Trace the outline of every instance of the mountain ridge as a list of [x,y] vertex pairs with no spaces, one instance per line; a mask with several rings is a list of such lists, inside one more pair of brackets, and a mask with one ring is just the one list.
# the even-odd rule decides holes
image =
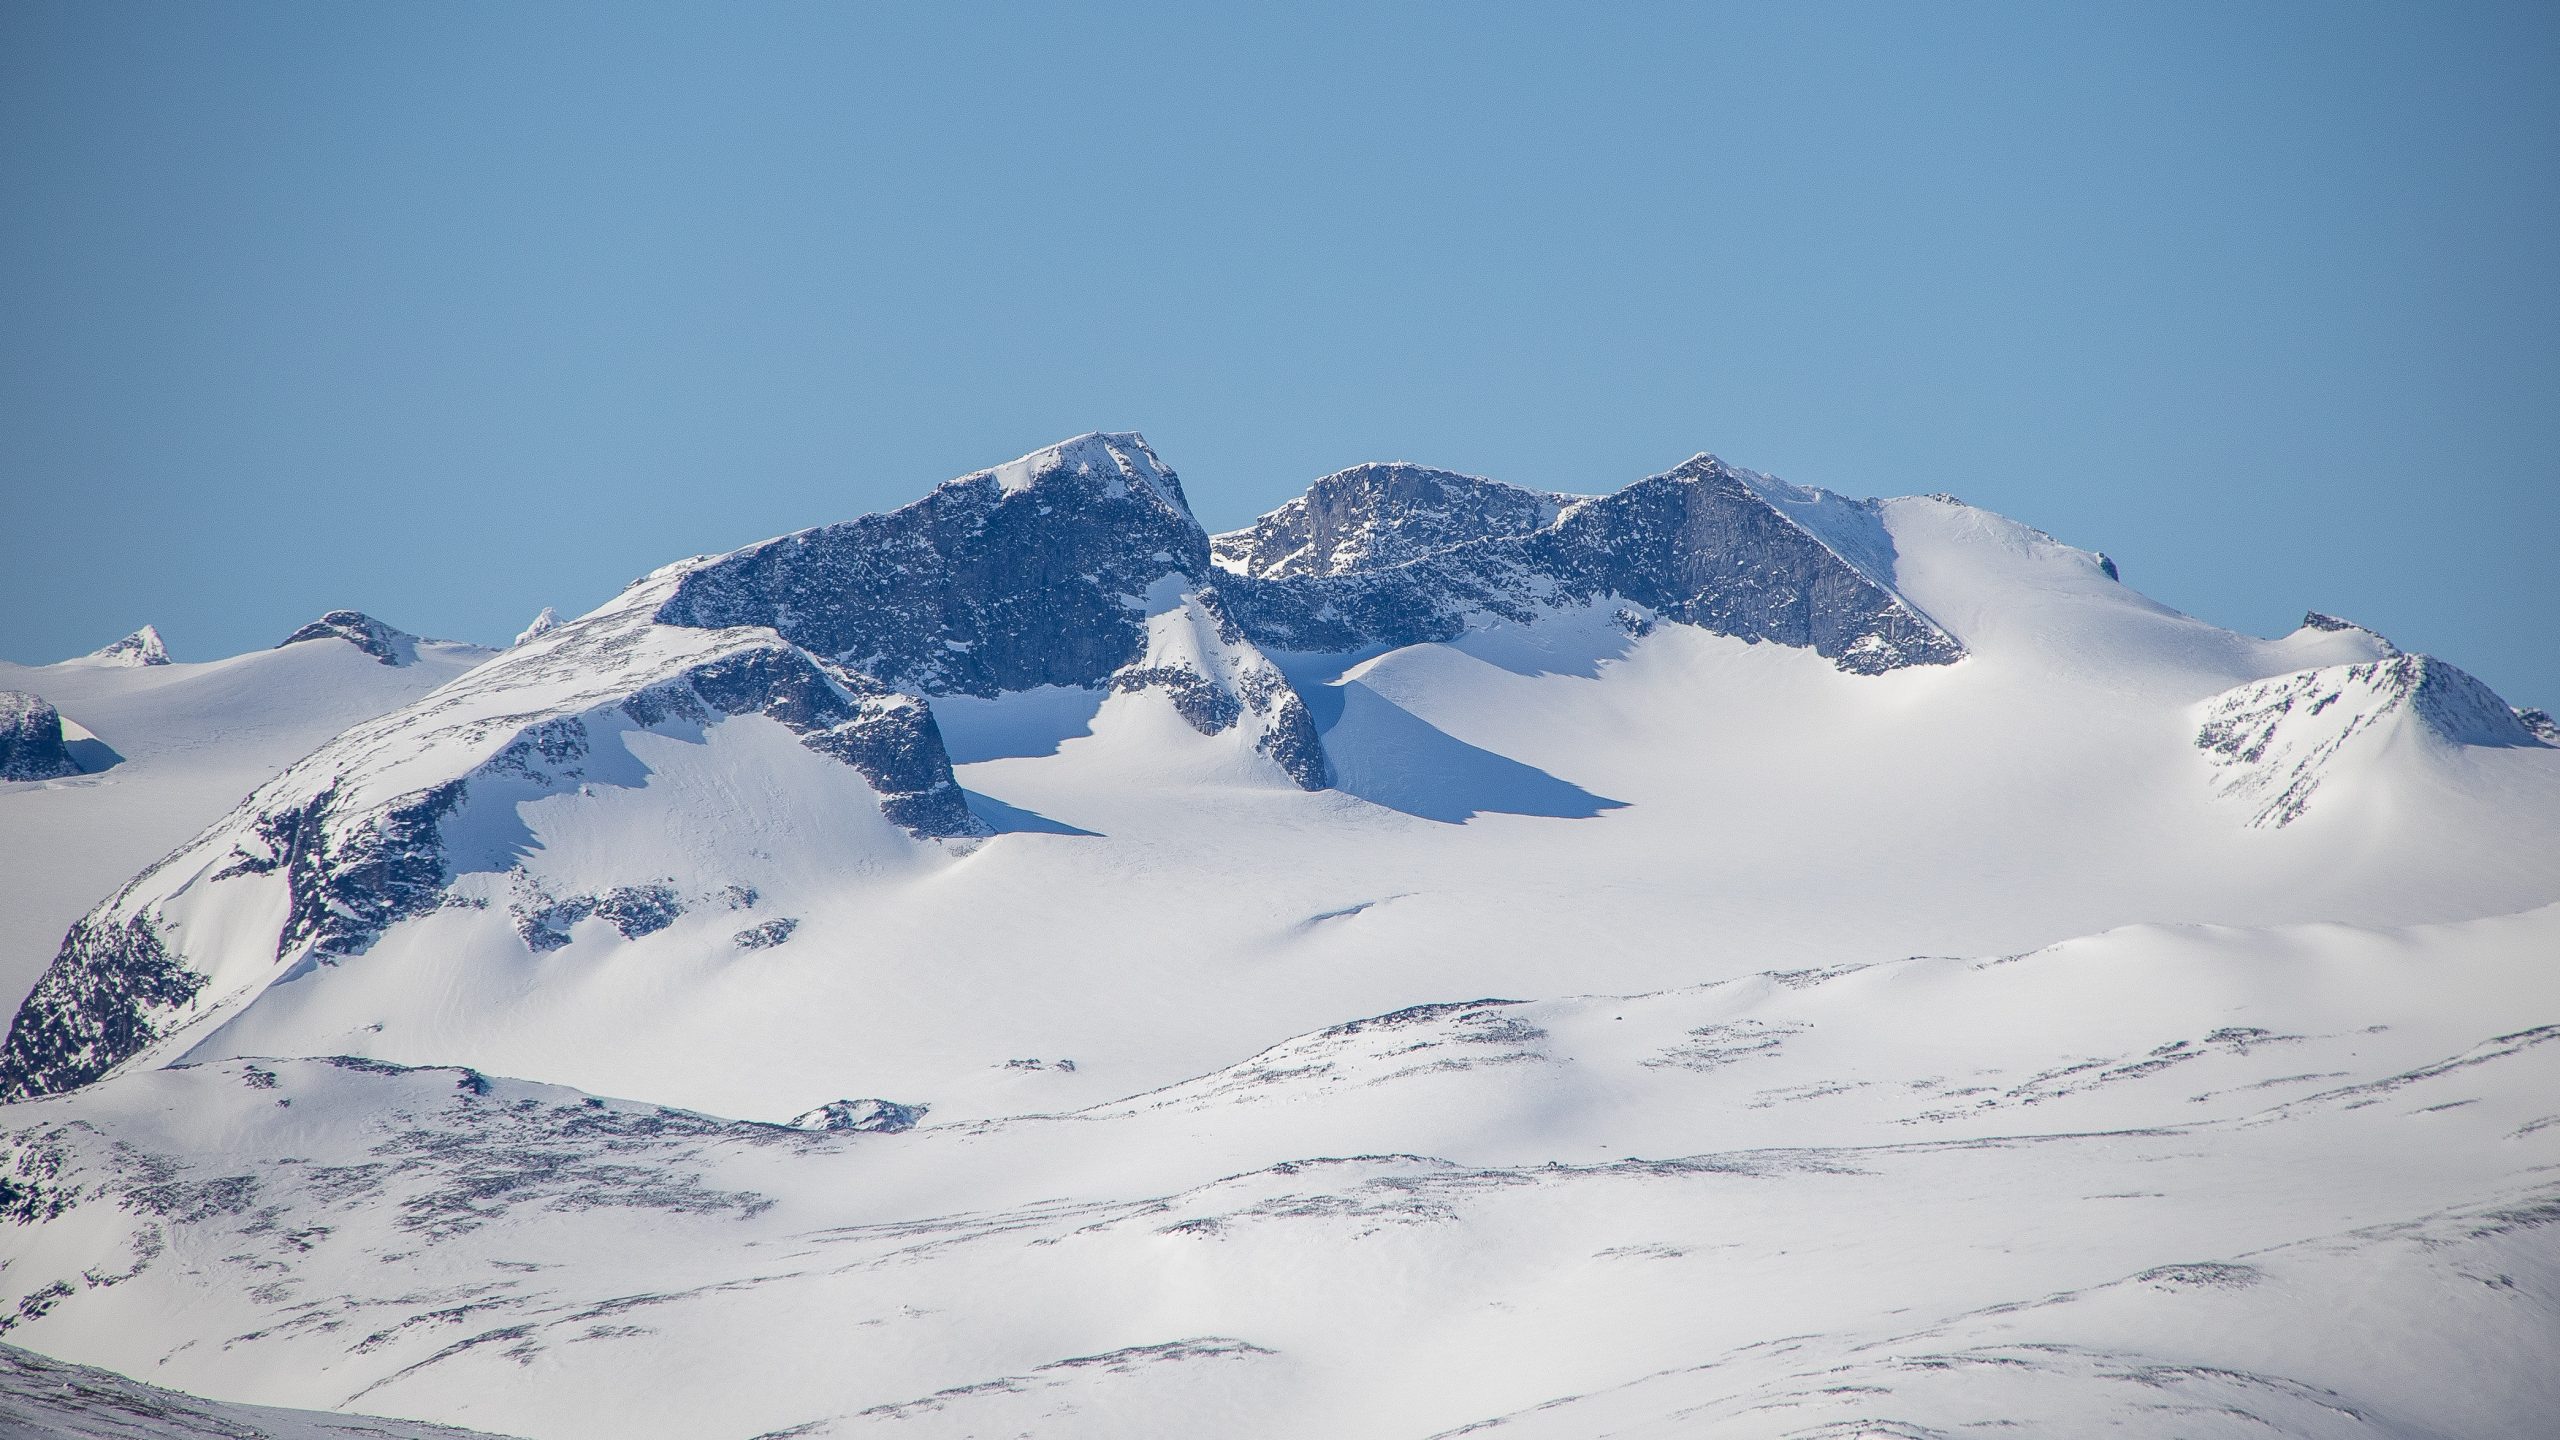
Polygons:
[[[1708,453],[1607,495],[1572,498],[1414,466],[1352,466],[1248,528],[1213,538],[1193,519],[1178,476],[1134,433],[1093,433],[949,481],[902,508],[662,566],[601,609],[528,638],[410,706],[331,741],[75,925],[0,1046],[0,1093],[22,1098],[72,1088],[219,1023],[277,983],[365,955],[391,928],[447,910],[500,906],[534,954],[569,945],[581,923],[609,920],[625,942],[655,935],[691,905],[669,878],[618,866],[574,885],[535,878],[544,844],[503,811],[582,805],[604,775],[648,775],[621,752],[752,716],[776,722],[804,749],[851,766],[880,816],[912,842],[969,846],[993,833],[957,777],[931,703],[1064,690],[1160,706],[1202,743],[1233,746],[1246,775],[1318,793],[1337,783],[1336,745],[1371,746],[1370,733],[1428,736],[1370,681],[1297,677],[1272,656],[1335,655],[1335,669],[1381,651],[1455,641],[1483,625],[1561,634],[1562,616],[1605,611],[1628,638],[1661,623],[1812,653],[1859,680],[1953,665],[1966,647],[1899,589],[1885,501],[1859,501],[1732,467]],[[418,641],[355,611],[334,611],[286,640],[341,638],[384,665],[413,664]],[[2220,763],[2253,762],[2266,747],[2208,719],[2194,744]],[[1392,802],[1412,759],[1376,760],[1360,750],[1358,793]],[[1586,816],[1617,806],[1549,780],[1517,792]],[[477,874],[514,877],[507,897],[462,883]],[[1301,686],[1318,684],[1329,702],[1321,725]],[[788,938],[798,922],[786,916],[749,929]],[[2324,635],[2371,636],[2342,622],[2312,623]],[[2520,744],[2540,743],[2497,703]]]
[[[322,639],[196,665],[0,667],[113,764],[0,788],[0,935],[33,987],[0,1049],[0,1328],[9,1341],[238,1403],[369,1411],[536,1437],[1310,1435],[1895,1433],[2274,1434],[2528,1433],[2553,1407],[2560,1299],[2547,1223],[2560,1170],[2559,758],[2547,726],[2443,662],[2322,614],[2272,640],[2225,631],[2140,595],[2101,554],[1948,498],[1850,499],[1699,457],[1604,496],[1564,496],[1418,466],[1351,466],[1244,529],[1206,535],[1172,469],[1131,433],[1080,437],[936,487],[908,507],[659,567],[601,607],[494,652],[423,640],[385,665],[350,611]],[[133,1392],[148,1425],[195,1402]]]

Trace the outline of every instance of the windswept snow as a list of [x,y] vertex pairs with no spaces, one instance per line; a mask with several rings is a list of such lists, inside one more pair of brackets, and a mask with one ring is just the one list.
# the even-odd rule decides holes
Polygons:
[[[2560,1200],[2560,1026],[2510,1027],[2560,1006],[2560,909],[2507,919],[2396,931],[2140,928],[2021,955],[1758,974],[1662,995],[1445,1003],[1330,1027],[1178,1086],[1069,1114],[826,1132],[739,1123],[452,1069],[248,1059],[131,1074],[86,1094],[7,1110],[19,1205],[52,1218],[9,1239],[17,1339],[261,1403],[361,1406],[536,1435],[1075,1435],[1426,1436],[1497,1419],[1525,1434],[1666,1433],[1697,1406],[1738,1435],[1792,1405],[1880,1429],[2030,1419],[2070,1434],[2125,1418],[2137,1434],[2189,1435],[2184,1416],[2131,1403],[2146,1372],[2171,1396],[2220,1396],[2228,1423],[2278,1435],[2397,1434],[2433,1415],[2452,1433],[2526,1433],[2550,1404],[2556,1270],[2535,1220]],[[2446,1289],[2483,1264],[2509,1279],[2455,1305]]]

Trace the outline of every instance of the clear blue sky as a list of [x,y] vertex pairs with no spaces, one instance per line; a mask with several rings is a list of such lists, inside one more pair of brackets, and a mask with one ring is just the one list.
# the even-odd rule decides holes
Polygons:
[[1351,461],[1405,457],[1558,489],[1608,490],[1697,452],[1858,494],[1948,490],[2119,557],[2130,583],[2220,624],[2276,634],[2309,606],[2340,612],[2472,669],[2521,704],[2560,700],[2560,9],[2549,5],[1021,6],[43,3],[0,2],[0,656],[51,660],[156,620],[182,659],[265,645],[322,608],[351,605],[416,631],[498,642],[545,603],[580,611],[655,564],[902,502],[940,480],[1086,429],[1144,430],[1215,525],[1237,523]]

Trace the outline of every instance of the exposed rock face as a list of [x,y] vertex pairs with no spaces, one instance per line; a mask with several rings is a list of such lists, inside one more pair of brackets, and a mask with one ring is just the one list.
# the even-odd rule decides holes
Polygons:
[[1528,534],[1551,524],[1574,497],[1529,490],[1490,480],[1406,463],[1360,465],[1317,480],[1305,495],[1259,518],[1251,527],[1213,537],[1213,557],[1224,568],[1257,580],[1328,576],[1400,564],[1471,541]]
[[[2413,724],[2429,740],[2446,745],[2501,747],[2547,744],[2487,686],[2445,661],[2421,654],[2396,653],[2377,661],[2301,671],[2239,686],[2206,703],[2195,744],[2222,770],[2216,786],[2223,795],[2253,806],[2248,825],[2276,829],[2299,820],[2343,754],[2389,724]],[[2357,628],[2340,622],[2316,628]],[[2330,618],[2314,615],[2306,625]]]
[[880,795],[882,813],[920,839],[970,837],[987,832],[967,809],[929,706],[917,697],[894,691],[867,676],[825,664],[790,646],[762,645],[736,651],[635,695],[621,708],[644,724],[655,724],[671,713],[698,714],[695,704],[722,715],[761,713],[795,731],[804,746],[856,768]]
[[275,648],[312,640],[334,639],[346,641],[384,665],[396,666],[414,663],[417,637],[398,630],[360,612],[349,610],[333,610],[289,634]]
[[146,625],[125,637],[90,654],[87,658],[112,664],[137,667],[166,665],[172,663],[156,626]]
[[659,932],[673,923],[688,907],[672,882],[655,883],[617,887],[600,896],[574,896],[556,900],[535,893],[512,909],[516,927],[529,949],[538,955],[570,944],[569,929],[578,922],[591,917],[604,919],[626,939],[635,939]]
[[161,1036],[160,1020],[192,1000],[203,987],[205,978],[182,965],[163,945],[150,918],[142,915],[116,916],[110,905],[74,924],[58,956],[16,1014],[0,1058],[0,1099],[18,1099],[64,1091],[90,1083]]
[[690,571],[656,615],[662,623],[708,627],[764,624],[794,643],[904,691],[985,696],[1046,685],[1098,686],[1145,650],[1143,596],[1164,575],[1210,576],[1206,536],[1190,515],[1177,479],[1135,435],[1090,435],[945,484],[908,507],[751,546]]
[[441,846],[440,824],[463,800],[467,782],[458,779],[395,798],[387,804],[367,805],[334,784],[299,804],[265,810],[251,822],[249,843],[235,844],[230,862],[212,877],[216,882],[244,876],[282,874],[291,902],[275,947],[279,956],[306,946],[314,957],[330,961],[363,953],[393,923],[436,908],[451,877]]
[[874,1098],[837,1100],[794,1117],[789,1123],[795,1128],[826,1131],[880,1133],[897,1133],[912,1129],[931,1107],[924,1105],[910,1105]]
[[1213,585],[1207,536],[1189,512],[1177,478],[1136,435],[1089,435],[948,483],[902,509],[755,545],[686,571],[655,616],[661,623],[703,627],[757,625],[883,684],[925,695],[990,695],[1051,685],[1164,693],[1187,722],[1206,736],[1251,723],[1258,748],[1304,788],[1322,788],[1330,779],[1313,723],[1299,695],[1238,626]]
[[0,781],[46,780],[79,773],[79,767],[65,745],[60,715],[54,706],[40,697],[26,692],[0,690]]
[[2379,633],[2367,627],[2335,615],[2317,611],[2306,611],[2299,628],[2326,633],[2340,633],[2367,636],[2386,653],[2398,654],[2398,647]]
[[[1871,504],[1798,490],[1703,456],[1609,496],[1566,503],[1542,529],[1470,540],[1375,567],[1356,562],[1329,573],[1229,581],[1229,599],[1245,631],[1267,647],[1330,652],[1450,639],[1477,613],[1526,622],[1544,605],[1615,595],[1642,603],[1667,618],[1737,637],[1811,648],[1849,672],[1876,673],[1905,665],[1950,663],[1963,655],[1959,644],[1890,589],[1891,547]],[[1229,547],[1233,565],[1286,569],[1287,557],[1267,557],[1240,542]],[[1813,521],[1834,533],[1822,536],[1780,503],[1798,496],[1827,502]]]

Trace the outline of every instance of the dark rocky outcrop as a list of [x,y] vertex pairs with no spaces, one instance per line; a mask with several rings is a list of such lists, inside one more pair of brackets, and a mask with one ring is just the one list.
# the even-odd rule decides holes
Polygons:
[[756,950],[769,949],[787,942],[799,926],[798,919],[790,917],[779,917],[737,932],[732,937],[734,945],[743,950]]
[[[788,536],[715,559],[686,573],[654,614],[659,622],[701,628],[760,625],[833,662],[841,680],[930,696],[996,694],[1053,685],[1126,691],[1161,690],[1195,730],[1214,736],[1253,716],[1259,748],[1305,789],[1330,781],[1312,720],[1287,680],[1258,656],[1211,584],[1207,536],[1188,511],[1178,480],[1135,435],[1090,435],[952,482],[900,510]],[[1150,661],[1148,618],[1160,606],[1185,602],[1201,607],[1224,652],[1217,656]],[[924,715],[908,735],[886,722],[861,738],[830,740],[830,752],[900,775],[922,750]]]
[[836,1132],[899,1133],[913,1128],[931,1107],[920,1104],[911,1105],[875,1098],[837,1100],[794,1117],[789,1123],[795,1128]]
[[[1413,465],[1365,465],[1335,474],[1247,529],[1211,541],[1191,517],[1177,479],[1135,435],[1089,435],[950,483],[903,509],[784,537],[691,567],[654,612],[659,622],[697,627],[761,625],[849,670],[917,695],[989,695],[1050,685],[1162,692],[1195,730],[1219,735],[1250,713],[1260,749],[1307,789],[1330,783],[1320,739],[1303,701],[1277,672],[1253,663],[1263,648],[1332,652],[1451,639],[1475,616],[1530,621],[1551,604],[1622,596],[1671,619],[1739,637],[1810,648],[1857,674],[1956,660],[1962,649],[1874,574],[1814,535],[1755,487],[1785,488],[1706,456],[1605,498],[1579,500]],[[1224,648],[1248,659],[1236,669],[1149,657],[1147,620],[1170,586],[1206,611]],[[1866,517],[1889,566],[1890,540]]]
[[667,929],[687,908],[673,883],[661,882],[642,885],[618,887],[600,896],[573,896],[555,901],[543,896],[534,903],[514,906],[513,915],[517,930],[529,949],[539,955],[570,944],[570,929],[579,921],[592,917],[605,920],[626,939],[637,939]]
[[1213,537],[1213,556],[1223,568],[1256,580],[1340,574],[1400,564],[1477,540],[1523,535],[1547,526],[1574,497],[1529,490],[1496,481],[1405,463],[1375,463],[1352,467],[1317,480],[1306,494],[1260,517],[1251,527]]
[[47,780],[80,773],[80,767],[66,746],[60,715],[53,705],[32,693],[0,690],[0,781]]
[[795,731],[804,746],[856,768],[880,795],[882,813],[920,839],[956,838],[986,834],[983,824],[968,811],[930,707],[915,697],[892,690],[866,675],[821,663],[794,649],[771,646],[737,652],[692,668],[684,676],[633,695],[621,708],[643,724],[652,724],[692,700],[724,715],[761,713]]
[[335,786],[300,804],[261,813],[253,823],[254,847],[243,845],[215,880],[283,872],[291,907],[278,937],[278,956],[307,944],[323,963],[363,953],[392,923],[437,909],[450,878],[438,825],[464,798],[467,782],[454,780],[370,809],[345,805]]
[[65,1091],[89,1083],[161,1036],[155,1018],[192,1000],[205,982],[173,957],[145,916],[117,920],[109,908],[75,923],[58,956],[16,1014],[0,1056],[0,1100],[16,1100]]
[[1228,601],[1246,632],[1266,647],[1329,652],[1447,640],[1461,632],[1472,614],[1528,622],[1542,606],[1615,596],[1641,603],[1673,620],[1737,637],[1809,648],[1855,674],[1954,661],[1962,648],[1886,586],[1774,506],[1744,476],[1711,456],[1704,456],[1608,496],[1565,504],[1552,522],[1534,531],[1469,540],[1406,560],[1258,580],[1240,574],[1227,582]]
[[333,639],[345,641],[384,665],[397,666],[414,663],[417,637],[398,630],[360,612],[349,610],[333,610],[289,634],[275,648],[306,641]]
[[699,627],[770,626],[787,640],[903,691],[984,696],[1047,685],[1097,686],[1143,654],[1143,597],[1165,575],[1209,576],[1206,535],[1190,515],[1176,479],[1134,435],[1094,435],[1072,440],[1020,462],[955,480],[902,509],[783,537],[727,555],[688,573],[655,615],[659,622]]

